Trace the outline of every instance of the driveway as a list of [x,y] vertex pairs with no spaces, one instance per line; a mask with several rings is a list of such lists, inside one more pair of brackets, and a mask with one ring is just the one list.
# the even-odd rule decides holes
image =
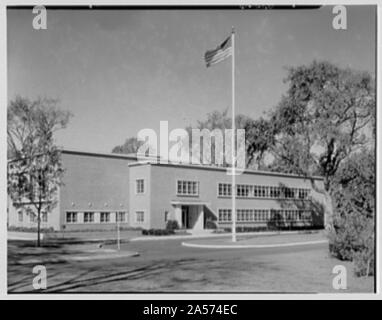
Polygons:
[[[342,262],[328,256],[328,244],[301,245],[296,247],[232,249],[221,249],[189,248],[181,245],[182,240],[158,240],[153,241],[133,242],[122,244],[122,251],[138,251],[140,256],[105,260],[83,261],[69,261],[61,263],[46,263],[48,288],[45,292],[111,292],[136,293],[140,292],[151,293],[159,292],[168,293],[232,293],[283,292],[302,293],[337,292],[332,285],[333,277],[332,270],[335,265],[342,264],[348,269],[348,289],[340,292],[373,292],[373,278],[357,278],[353,276],[351,264]],[[11,258],[17,248],[9,247],[8,278],[8,292],[32,292],[33,266],[19,265]],[[45,252],[44,257],[50,255]]]

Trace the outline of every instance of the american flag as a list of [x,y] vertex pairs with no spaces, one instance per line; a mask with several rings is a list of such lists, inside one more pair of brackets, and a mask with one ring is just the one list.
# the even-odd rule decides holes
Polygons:
[[222,61],[232,55],[232,51],[231,36],[229,36],[226,40],[215,49],[212,50],[208,50],[205,54],[205,58],[206,66],[209,67],[213,65]]

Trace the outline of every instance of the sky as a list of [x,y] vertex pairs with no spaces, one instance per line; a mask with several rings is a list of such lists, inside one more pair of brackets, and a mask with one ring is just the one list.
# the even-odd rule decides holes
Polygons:
[[114,146],[121,144],[129,137],[134,136],[143,128],[152,128],[159,134],[159,120],[168,120],[170,130],[174,128],[183,128],[205,118],[208,112],[229,108],[231,103],[231,65],[230,58],[207,69],[203,57],[206,50],[216,48],[229,34],[233,25],[236,31],[236,111],[256,119],[276,105],[287,88],[284,82],[287,67],[308,64],[315,60],[325,60],[342,66],[375,73],[375,6],[347,6],[347,30],[335,30],[332,26],[333,16],[331,5],[313,10],[91,10],[47,10],[47,30],[34,30],[32,26],[34,15],[31,10],[7,10],[8,102],[18,94],[33,100],[40,96],[60,99],[59,108],[70,111],[73,115],[67,128],[57,133],[56,140],[58,145],[65,148],[99,152],[110,152]]

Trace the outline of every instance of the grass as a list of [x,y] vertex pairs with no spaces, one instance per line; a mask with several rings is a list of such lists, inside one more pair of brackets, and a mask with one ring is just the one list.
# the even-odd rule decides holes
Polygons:
[[[328,256],[328,246],[323,244],[290,248],[256,249],[223,249],[215,250],[181,247],[181,240],[155,240],[122,244],[122,250],[138,251],[140,256],[136,257],[78,262],[71,262],[46,264],[48,279],[48,287],[46,292],[122,292],[130,293],[139,292],[195,292],[199,293],[216,292],[256,292],[323,293],[327,292],[338,293],[332,286],[333,277],[332,270],[335,265],[342,264],[347,268],[347,290],[340,292],[374,292],[374,278],[357,278],[353,275],[351,263],[339,261]],[[8,247],[8,289],[9,293],[33,291],[31,285],[34,276],[31,265],[18,265],[17,260],[31,256],[44,258],[56,254],[72,254],[73,250],[83,250],[78,246],[65,246],[35,250],[31,247],[10,243]]]

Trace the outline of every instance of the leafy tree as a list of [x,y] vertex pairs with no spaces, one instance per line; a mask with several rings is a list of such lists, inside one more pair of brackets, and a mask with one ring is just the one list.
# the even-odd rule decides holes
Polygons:
[[137,141],[139,140],[135,137],[131,137],[127,139],[126,140],[122,145],[115,146],[112,151],[112,153],[129,154],[136,154],[140,146],[145,142],[141,141]]
[[352,155],[346,162],[344,162],[340,167],[333,181],[334,218],[333,221],[334,227],[330,234],[330,250],[333,255],[342,260],[351,260],[354,262],[356,274],[361,275],[370,275],[374,273],[374,266],[375,260],[374,255],[375,249],[374,245],[375,199],[375,159],[374,150],[367,150],[367,149]]
[[353,153],[372,141],[372,129],[375,106],[375,91],[373,79],[368,73],[355,71],[348,69],[342,69],[328,62],[313,62],[312,64],[289,69],[286,81],[289,85],[287,92],[276,107],[270,114],[269,123],[265,126],[266,132],[268,149],[275,158],[272,167],[282,171],[292,172],[308,176],[318,174],[324,177],[324,190],[319,190],[312,180],[313,186],[316,190],[325,194],[328,209],[325,215],[326,226],[331,226],[331,219],[333,215],[332,202],[330,194],[332,181],[341,163]]
[[[245,137],[246,143],[246,166],[248,166],[255,162],[260,163],[265,150],[263,140],[263,135],[259,135],[255,134],[262,131],[263,129],[262,125],[266,125],[266,122],[261,119],[256,122],[249,117],[241,114],[236,116],[235,123],[236,129],[245,129],[246,133]],[[191,141],[192,135],[192,129],[201,129],[199,130],[207,129],[212,132],[216,129],[222,130],[224,141],[224,130],[232,128],[231,118],[228,114],[228,108],[223,111],[215,111],[208,113],[205,120],[198,120],[196,126],[188,126],[186,130]],[[215,140],[211,139],[211,162],[215,164]],[[198,142],[201,147],[203,143],[201,137],[200,141],[192,141],[193,144]],[[203,157],[203,150],[200,151]],[[259,123],[259,128],[255,125]]]
[[56,195],[64,171],[61,164],[60,152],[54,142],[54,133],[58,130],[66,127],[71,113],[62,111],[56,108],[57,100],[49,99],[38,99],[34,101],[18,96],[8,105],[7,126],[8,156],[10,156],[8,168],[8,193],[12,201],[12,205],[20,210],[33,214],[37,217],[37,246],[40,246],[40,237],[41,215],[43,211],[48,215],[58,202]]

